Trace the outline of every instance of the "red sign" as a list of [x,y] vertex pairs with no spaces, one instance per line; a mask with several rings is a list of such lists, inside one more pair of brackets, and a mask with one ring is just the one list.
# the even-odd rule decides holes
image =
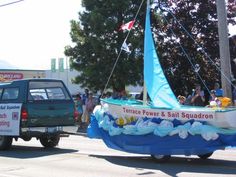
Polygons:
[[23,74],[21,73],[6,73],[0,72],[0,80],[13,80],[22,79],[23,78]]

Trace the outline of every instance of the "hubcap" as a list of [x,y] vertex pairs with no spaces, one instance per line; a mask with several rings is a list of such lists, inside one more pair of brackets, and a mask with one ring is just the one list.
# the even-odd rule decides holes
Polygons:
[[162,159],[166,156],[164,155],[153,155],[154,158],[158,159]]

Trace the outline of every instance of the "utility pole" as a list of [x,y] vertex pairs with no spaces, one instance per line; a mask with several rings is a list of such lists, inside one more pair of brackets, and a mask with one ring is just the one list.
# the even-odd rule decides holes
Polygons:
[[221,78],[222,88],[224,91],[224,95],[230,98],[232,98],[231,81],[231,65],[230,58],[229,45],[228,32],[227,17],[225,0],[217,0],[217,6],[218,26],[219,42],[220,54],[221,74]]

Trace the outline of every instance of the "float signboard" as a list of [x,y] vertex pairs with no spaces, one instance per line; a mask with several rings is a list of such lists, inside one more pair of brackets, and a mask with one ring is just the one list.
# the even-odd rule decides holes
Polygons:
[[113,115],[117,115],[117,117],[122,117],[129,116],[140,117],[155,118],[153,117],[169,120],[173,120],[175,119],[180,120],[184,120],[186,121],[192,119],[196,121],[215,121],[216,117],[215,110],[212,110],[208,109],[204,111],[199,109],[194,110],[194,111],[189,109],[183,110],[179,110],[159,109],[153,109],[140,107],[128,106],[121,106],[109,104],[109,113]]

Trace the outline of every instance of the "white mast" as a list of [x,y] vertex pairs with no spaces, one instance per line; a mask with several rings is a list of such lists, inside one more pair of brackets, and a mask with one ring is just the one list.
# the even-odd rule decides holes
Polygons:
[[147,105],[147,90],[146,85],[144,80],[143,91],[143,105]]
[[[147,90],[145,81],[144,79],[143,92],[143,105],[147,105]],[[146,9],[147,11],[150,5],[150,0],[147,0],[147,9]]]

